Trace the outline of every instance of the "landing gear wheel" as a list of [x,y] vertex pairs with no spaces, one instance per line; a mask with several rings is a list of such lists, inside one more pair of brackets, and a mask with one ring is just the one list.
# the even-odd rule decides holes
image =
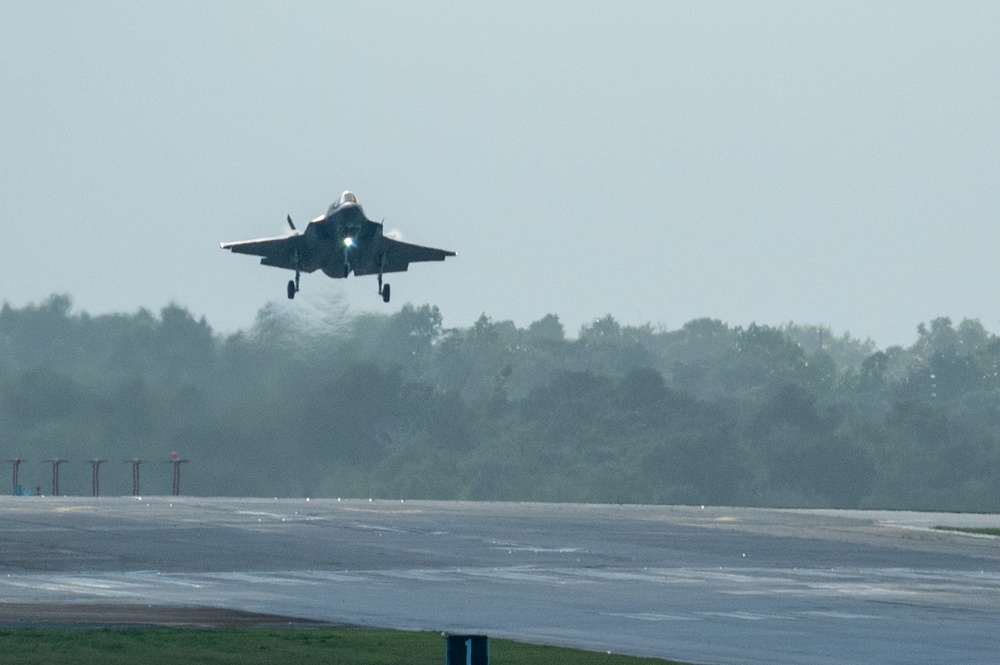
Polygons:
[[297,291],[295,281],[290,279],[287,285],[287,296],[289,300],[294,299],[296,291]]
[[382,294],[381,292],[382,298],[384,303],[388,303],[390,300],[390,284],[385,284],[382,288]]
[[350,264],[345,262],[344,264],[343,273],[343,278],[347,278],[350,272],[351,268]]

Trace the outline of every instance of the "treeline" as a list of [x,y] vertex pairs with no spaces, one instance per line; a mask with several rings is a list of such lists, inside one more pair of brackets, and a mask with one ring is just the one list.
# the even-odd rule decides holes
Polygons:
[[697,319],[674,331],[621,325],[609,314],[569,337],[555,314],[522,328],[484,316],[469,328],[445,329],[436,306],[406,306],[393,315],[329,313],[307,317],[287,303],[262,308],[252,329],[224,337],[182,307],[100,316],[74,312],[68,296],[54,296],[41,305],[0,309],[0,456],[30,460],[21,469],[22,483],[50,488],[50,458],[70,459],[61,469],[63,494],[90,494],[90,458],[110,460],[101,470],[103,494],[131,492],[131,457],[151,460],[142,470],[145,493],[170,493],[170,452],[191,460],[181,473],[184,494],[521,500],[1000,511],[1000,340],[977,321],[940,318],[919,327],[915,345],[877,350],[875,344],[807,325],[731,327],[717,320]]

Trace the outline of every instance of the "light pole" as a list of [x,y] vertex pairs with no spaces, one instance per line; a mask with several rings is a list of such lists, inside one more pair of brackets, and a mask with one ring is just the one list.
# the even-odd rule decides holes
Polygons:
[[173,466],[173,477],[172,492],[173,496],[179,496],[180,492],[180,465],[188,462],[188,459],[178,459],[178,452],[173,452],[170,460],[169,461]]
[[133,496],[140,496],[139,481],[139,476],[140,478],[139,469],[140,465],[146,461],[136,458],[129,460],[125,460],[126,463],[130,463],[133,467],[132,471],[133,483]]
[[52,496],[59,496],[59,466],[67,461],[67,460],[57,458],[44,461],[48,463],[51,463],[53,467],[52,482]]
[[92,496],[97,497],[99,496],[100,485],[99,478],[99,468],[101,464],[108,461],[104,459],[93,459],[89,461],[92,466]]
[[12,483],[13,483],[14,492],[16,492],[19,485],[19,466],[24,460],[16,457],[8,460],[12,465],[13,475]]

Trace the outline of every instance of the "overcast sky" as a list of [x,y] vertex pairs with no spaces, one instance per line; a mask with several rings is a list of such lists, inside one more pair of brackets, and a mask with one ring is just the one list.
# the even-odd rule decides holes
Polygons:
[[[66,292],[79,312],[131,312],[179,303],[223,333],[249,327],[265,302],[316,312],[341,302],[354,311],[394,312],[405,303],[438,305],[446,326],[470,326],[481,314],[525,326],[549,313],[559,314],[569,334],[606,313],[625,323],[677,328],[693,318],[710,317],[735,325],[818,323],[885,345],[913,343],[917,324],[941,316],[978,319],[1000,333],[1000,6],[998,2],[551,2],[503,3],[169,2],[74,3],[0,1],[0,299],[18,307]],[[380,302],[374,277],[333,280],[318,273],[303,276],[300,296],[288,303],[284,292],[289,273],[219,249],[219,242],[282,234],[286,213],[302,223],[319,214],[346,188],[355,192],[369,217],[401,232],[405,240],[457,251],[457,257],[391,276],[393,303]]]

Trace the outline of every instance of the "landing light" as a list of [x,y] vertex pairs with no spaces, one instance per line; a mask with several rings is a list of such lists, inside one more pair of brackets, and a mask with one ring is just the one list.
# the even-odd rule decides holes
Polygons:
[[345,247],[352,247],[354,243],[353,238],[348,237],[343,240]]

